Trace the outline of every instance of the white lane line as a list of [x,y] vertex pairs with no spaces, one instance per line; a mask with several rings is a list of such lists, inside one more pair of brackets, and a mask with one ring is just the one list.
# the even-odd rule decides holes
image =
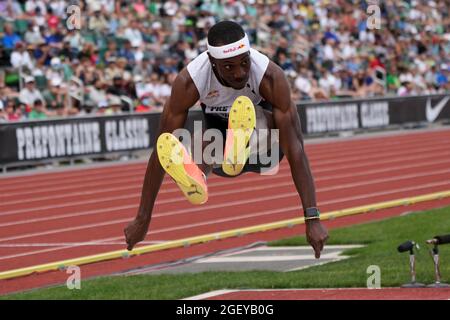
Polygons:
[[[28,198],[12,201],[2,201],[0,207],[17,204],[30,203],[40,201],[46,201],[78,196],[92,196],[96,194],[108,193],[121,191],[136,190],[135,196],[140,194],[141,186],[137,183],[130,186],[124,181],[125,187],[101,188],[97,188],[94,190],[71,192],[65,192],[61,194],[64,189],[73,188],[73,186],[66,188],[45,189],[46,193],[57,192],[57,194],[43,197],[26,197]],[[441,154],[443,160],[436,160],[425,162],[421,162],[417,160],[426,158],[422,156],[412,159],[408,159],[407,165],[392,167],[387,167],[379,169],[359,172],[334,175],[335,176],[316,177],[317,182],[333,179],[337,179],[370,174],[387,172],[406,169],[422,167],[429,165],[435,165],[439,164],[450,163],[450,157],[445,157],[446,155],[450,155],[450,152]],[[284,170],[280,170],[280,172],[286,172],[271,176],[262,176],[257,181],[274,180],[291,176],[289,168]],[[235,185],[235,181],[223,181],[218,183],[213,182],[209,184],[209,188],[213,188],[219,186]],[[165,194],[179,192],[179,188],[172,188],[168,189],[162,189],[158,194]],[[255,177],[247,177],[238,181],[241,184],[251,182]],[[6,199],[12,195],[3,194],[0,199],[4,197]],[[324,171],[318,170],[313,171],[318,175]],[[103,182],[97,186],[110,185],[106,182]],[[174,201],[180,201],[185,198],[182,197]],[[430,158],[429,154],[427,158]]]
[[[423,162],[415,163],[401,166],[364,171],[355,173],[341,174],[320,178],[316,178],[316,182],[321,182],[330,180],[361,176],[402,170],[416,168],[420,168],[424,166],[448,163],[450,164],[450,157],[448,160]],[[24,224],[55,220],[59,219],[72,218],[89,215],[93,215],[105,212],[127,210],[135,207],[134,205],[132,206],[127,206],[111,208],[110,210],[100,209],[81,212],[50,216],[41,218],[20,220],[11,222],[0,223],[0,227],[7,227]],[[271,183],[271,187],[281,187],[291,185],[291,181],[286,182],[275,184]],[[178,197],[172,199],[172,202],[185,201],[184,196]],[[215,192],[213,196],[219,196],[227,193],[219,192]],[[276,176],[278,177],[276,178],[290,176],[290,174]],[[240,188],[237,192],[241,193],[247,191]],[[172,190],[179,192],[178,187]],[[251,191],[258,190],[254,186]],[[323,191],[320,187],[317,192]],[[161,204],[159,200],[155,204]],[[324,191],[330,191],[329,189]]]
[[145,162],[140,167],[130,168],[126,165],[122,165],[121,167],[114,168],[113,173],[108,171],[104,171],[93,173],[88,170],[82,170],[78,169],[76,175],[60,174],[54,177],[54,173],[50,172],[39,174],[39,179],[31,179],[37,176],[25,176],[18,178],[12,178],[16,181],[9,181],[4,177],[5,181],[0,179],[0,186],[5,184],[12,190],[20,190],[21,186],[23,186],[24,181],[28,182],[31,187],[44,187],[53,186],[62,180],[67,181],[69,180],[74,183],[86,181],[97,181],[101,178],[105,177],[105,175],[113,179],[119,179],[125,177],[142,175],[145,171]]
[[[276,246],[272,247],[263,245],[263,246],[245,249],[239,251],[227,253],[220,255],[220,257],[224,257],[233,256],[237,254],[243,254],[251,252],[260,251],[274,251],[276,252],[285,250],[302,252],[311,250],[311,247],[307,246]],[[338,250],[343,251],[349,249],[359,248],[366,247],[363,245],[327,245],[326,248],[328,250]]]
[[[360,157],[362,156],[346,158],[346,156],[338,157],[337,161],[335,157],[328,161],[318,161],[320,160],[311,161],[313,167],[327,166],[328,164],[347,163],[354,161],[358,161],[372,159],[383,159],[398,155],[412,154],[411,148],[407,148],[407,152],[399,153],[397,148],[394,153],[377,152],[374,157],[370,156]],[[67,184],[68,179],[65,178],[52,183],[48,183],[34,184],[26,181],[26,187],[29,188],[38,189],[38,191],[34,190],[30,192],[33,193],[40,191],[37,187],[46,187],[45,190],[50,192],[51,190],[58,191],[62,190],[54,187],[56,186],[54,185],[63,187]],[[75,182],[81,182],[80,186],[86,186],[86,182],[92,181],[97,182],[98,178],[85,177],[84,179],[70,180],[70,185],[72,189],[76,185]],[[129,178],[124,181],[118,179],[117,183],[122,182],[127,183],[130,177],[135,177],[136,183],[142,180],[143,172],[142,173],[132,174],[120,174],[121,177]],[[20,186],[15,189],[8,185],[8,190],[18,190],[18,192],[12,193],[7,193],[0,195],[0,199],[4,196],[21,195],[24,182],[22,182]],[[443,148],[430,148],[428,145],[426,149],[414,149],[414,154],[425,153],[432,151],[438,151]],[[110,183],[116,183],[116,182],[115,175],[109,175],[107,181],[102,182],[102,185],[107,185]],[[163,183],[164,184],[168,183],[167,179]],[[440,141],[440,146],[442,147],[442,141]],[[65,182],[60,182],[62,180]]]
[[[222,208],[232,206],[265,201],[289,197],[296,195],[298,194],[296,192],[284,193],[286,194],[266,197],[262,200],[260,197],[224,203],[213,205],[206,205],[199,207],[181,209],[155,214],[152,218],[164,217],[179,214],[185,214],[189,212],[198,212],[218,208]],[[392,176],[387,178],[371,180],[355,183],[343,184],[326,188],[318,188],[317,191],[319,198],[321,193],[345,189],[348,188],[352,188],[387,182],[396,181],[433,175],[441,175],[445,173],[450,173],[450,169],[430,173],[428,172],[422,172],[418,174],[405,175],[400,177]],[[265,189],[265,186],[260,186],[258,187],[254,187],[249,190],[240,189],[239,192],[252,191],[261,189]],[[288,186],[292,184],[291,182],[287,182],[273,185],[271,186],[274,187]],[[18,222],[13,222],[11,223],[1,224],[0,227],[7,227]],[[112,209],[103,209],[96,210],[96,214],[100,210],[104,212],[110,212]],[[137,205],[132,205],[131,208],[137,208]],[[105,222],[100,225],[106,225],[110,222]],[[77,213],[76,217],[82,214],[81,213]],[[120,221],[127,220],[125,219],[120,219]],[[65,215],[65,219],[69,216]],[[127,206],[126,209],[130,209]],[[118,219],[113,221],[119,221]],[[4,241],[1,238],[0,241]]]
[[194,296],[182,299],[183,300],[203,300],[214,297],[219,296],[221,296],[230,293],[238,292],[241,290],[229,290],[223,289],[225,290],[217,290],[209,292]]
[[[330,157],[330,160],[318,162],[315,163],[316,166],[333,165],[336,163],[346,163],[356,161],[361,161],[372,160],[383,159],[386,157],[395,156],[393,157],[409,155],[417,152],[413,149],[407,149],[407,152],[395,152],[397,151],[389,152],[378,152],[374,154],[376,156],[367,156],[361,155],[352,157],[344,158],[337,160]],[[446,150],[446,145],[438,147],[426,148],[419,152],[425,152],[442,151]]]
[[[333,180],[352,177],[353,178],[373,174],[389,172],[393,171],[397,172],[401,170],[424,167],[429,165],[448,164],[450,165],[450,158],[444,160],[438,161],[423,162],[419,164],[407,165],[399,166],[395,167],[364,171],[360,172],[334,175],[315,179],[316,183]],[[249,192],[267,189],[264,185],[257,187],[252,187],[229,190],[214,192],[213,197],[238,193]],[[291,176],[290,172],[285,174],[280,174],[272,177],[270,185],[274,188],[288,186],[293,184],[291,180],[280,183],[275,183],[272,181],[282,179]],[[52,220],[53,215],[38,219],[28,219],[6,223],[0,223],[0,227],[15,225],[40,221],[45,221]],[[177,196],[177,197],[164,200],[157,200],[156,205],[178,202],[185,202],[185,196]],[[96,193],[107,193],[130,189],[128,186],[124,188],[116,188],[104,189]],[[45,200],[52,200],[60,198],[64,198],[69,195],[55,195],[57,196],[51,196],[39,199],[39,201]],[[2,205],[7,205],[20,204],[28,202],[38,201],[37,199],[27,201],[16,201],[3,203]],[[92,195],[96,192],[78,192],[78,193],[69,194],[72,198],[73,196]],[[179,193],[179,189],[174,187],[173,191]],[[347,185],[341,185],[344,189]],[[34,211],[37,208],[29,208]],[[134,197],[139,196],[137,192]],[[128,194],[127,197],[133,197]],[[376,180],[368,180],[372,182]],[[159,193],[164,194],[164,191]],[[96,199],[101,201],[101,198]],[[214,186],[208,186],[211,188]]]
[[[27,219],[20,221],[16,221],[5,223],[1,223],[0,227],[12,226],[15,225],[48,221],[59,219],[77,217],[89,215],[93,215],[106,212],[113,211],[121,211],[135,208],[135,205],[129,205],[127,206],[123,206],[115,207],[108,209],[102,209],[90,210],[81,212],[58,215],[53,215],[41,218],[33,219]],[[429,162],[423,162],[419,165],[413,165],[399,166],[388,169],[371,170],[358,173],[350,174],[340,174],[332,176],[321,178],[316,178],[316,182],[326,181],[330,179],[335,179],[346,178],[350,176],[354,177],[362,175],[369,174],[388,172],[392,170],[396,171],[406,169],[429,165],[433,165],[443,163],[447,163],[447,160],[443,161]],[[179,197],[171,200],[175,201],[184,200],[184,197]],[[285,175],[279,175],[276,177],[283,177],[290,176],[290,173]],[[173,190],[179,192],[178,188],[174,188]],[[155,204],[161,204],[158,200]]]
[[[145,162],[140,163],[135,163],[126,165],[122,164],[117,166],[113,165],[101,168],[93,168],[88,169],[88,172],[76,169],[70,173],[69,177],[65,172],[63,178],[66,180],[78,176],[83,178],[76,180],[71,180],[72,184],[77,181],[81,182],[92,181],[97,181],[99,178],[90,178],[86,177],[86,173],[91,177],[95,175],[103,175],[110,171],[114,172],[121,171],[118,175],[114,173],[108,175],[110,179],[114,179],[114,177],[130,177],[130,174],[124,174],[125,171],[135,171],[143,166],[142,170],[145,170]],[[339,147],[335,149],[342,152],[344,152],[348,147],[348,151],[344,153],[347,155],[356,150],[366,150],[371,151],[378,143],[371,142],[380,140],[368,137],[360,140],[367,140],[369,145],[360,146],[354,147],[352,142],[348,142],[348,146],[347,148],[347,142],[343,142],[344,146],[339,143]],[[45,179],[47,183],[38,185],[34,184],[32,186],[53,186],[56,184],[51,180],[55,180],[56,183],[61,180],[61,175],[56,173],[56,175],[45,173],[37,175],[37,179],[32,179],[36,176],[27,176],[27,185],[32,184],[34,180],[40,180]],[[403,149],[404,145],[411,140],[403,141],[398,141],[395,135],[391,138],[380,142],[380,145],[384,147],[389,146],[400,146],[396,149]],[[16,184],[19,185],[18,190],[22,189],[24,182],[22,181],[17,181],[17,177],[10,179],[15,181],[9,181],[7,177],[2,181],[2,177],[0,175],[0,186],[4,180],[7,181],[8,190],[11,190],[12,186]],[[427,133],[425,138],[420,137],[420,141],[428,141],[432,142],[424,145],[429,145],[436,141],[436,137],[434,135],[429,138]],[[316,152],[313,147],[310,153],[311,159],[321,158],[316,155],[321,154],[322,150]],[[330,153],[336,143],[332,142],[333,143],[327,143],[326,149],[323,153]],[[447,141],[445,137],[439,137],[439,142],[441,143]],[[142,176],[142,172],[134,175],[137,177]],[[416,145],[419,140],[415,139],[414,142]],[[326,145],[321,144],[320,147],[324,147]],[[165,179],[164,184],[169,183]],[[415,151],[421,151],[416,149],[415,149]],[[96,172],[91,173],[92,170]]]
[[[54,209],[59,209],[67,207],[84,205],[91,204],[98,204],[101,202],[109,202],[113,201],[120,200],[132,199],[141,196],[137,193],[133,195],[120,195],[113,197],[104,197],[91,200],[76,201],[72,202],[67,202],[62,204],[20,209],[16,210],[5,211],[0,213],[0,217],[10,215],[29,212],[33,212],[42,210],[44,211]],[[399,178],[389,178],[384,180],[380,179],[379,182],[384,182],[413,178],[417,178],[430,175],[439,174],[450,172],[450,168],[449,170],[429,171],[420,174],[403,176]],[[159,200],[156,204],[161,204],[172,203],[178,201],[182,201],[185,199],[180,196],[177,200],[173,199]],[[364,182],[360,184],[355,184],[352,186],[360,186],[370,184],[372,180],[369,180],[369,182]],[[237,192],[241,193],[239,190],[235,190],[230,193]],[[224,191],[224,193],[228,192],[229,195],[230,191]]]
[[[401,151],[404,153],[409,154],[408,150],[409,151],[416,151],[420,153],[422,147],[417,148],[417,143],[419,142],[414,142],[414,146],[403,144],[390,144],[388,148],[385,147],[385,145],[381,144],[378,146],[369,146],[363,150],[358,150],[357,152],[353,152],[354,150],[350,149],[346,151],[344,150],[337,149],[336,154],[329,154],[335,152],[328,150],[324,150],[324,153],[328,154],[328,156],[321,156],[320,158],[316,158],[312,155],[312,160],[317,161],[324,162],[324,160],[335,160],[339,158],[344,158],[347,156],[365,155],[370,158],[376,157],[379,154],[397,152]],[[450,143],[450,139],[445,139],[440,141],[436,141],[436,139],[428,141],[424,144],[424,148],[439,148],[439,146],[445,147],[447,142]],[[306,150],[308,155],[309,156],[308,150]]]
[[57,219],[61,219],[77,217],[87,216],[99,214],[107,212],[111,213],[112,212],[129,210],[137,208],[137,205],[127,205],[125,206],[117,206],[109,208],[96,209],[92,210],[88,210],[80,212],[66,214],[60,215],[51,216],[47,218],[27,219],[28,220],[18,221],[21,223],[12,222],[4,223],[0,225],[0,227],[12,226],[13,225],[20,224],[33,223],[53,220]]
[[[300,267],[290,269],[283,271],[286,272],[298,271],[300,270],[307,269],[314,266],[315,267],[331,263],[340,261],[345,260],[350,258],[350,256],[338,256],[338,257],[324,261],[314,263],[313,265],[308,265]],[[321,257],[322,259],[322,254]]]
[[[98,241],[88,241],[84,242],[66,242],[44,243],[30,243],[0,244],[0,248],[10,248],[31,247],[59,247],[90,246],[101,246],[120,245],[125,246],[125,241],[108,242]],[[170,240],[163,241],[143,241],[139,243],[146,244],[158,244],[166,242]]]
[[[291,250],[296,250],[301,251],[306,249],[308,250],[312,249],[308,246],[259,246],[261,247],[252,248],[247,250],[256,251],[271,251],[288,250],[293,251]],[[365,245],[327,245],[326,248],[328,250],[339,250],[344,251],[342,250],[361,248],[365,247]],[[245,251],[240,251],[237,253],[241,253]],[[237,254],[235,253],[230,253],[233,254]]]
[[[290,255],[268,256],[251,256],[229,257],[213,257],[201,259],[192,262],[197,264],[206,263],[226,263],[249,262],[267,262],[286,261],[309,260],[315,260],[315,257],[313,253],[309,254],[299,255]],[[321,254],[321,258],[326,259],[335,259],[339,258],[340,252],[333,252],[331,253]]]
[[[166,228],[158,229],[149,231],[147,235],[151,234],[152,235],[187,229],[208,225],[215,225],[226,222],[241,220],[249,218],[260,217],[268,215],[272,216],[277,213],[298,213],[301,208],[298,206],[292,206],[274,210],[269,210],[251,214],[235,216],[235,217],[214,220],[198,223]],[[362,199],[366,199],[372,196],[378,196],[391,193],[415,190],[419,190],[423,188],[427,188],[430,187],[426,185],[418,186],[405,189],[398,189],[393,192],[384,192],[375,194],[365,195],[358,197],[348,198],[343,201],[349,201]],[[62,247],[36,251],[26,252],[17,255],[13,255],[5,257],[0,257],[0,260],[10,259],[25,256],[56,251],[63,250],[71,247]],[[21,236],[18,238],[24,238],[65,232],[68,230],[53,230],[36,235],[34,234]],[[117,237],[113,237],[95,240],[98,241],[113,241],[123,239],[122,235]],[[344,202],[340,200],[331,200],[333,201],[321,202],[320,205],[322,206]],[[110,224],[129,222],[128,218],[123,220],[118,220]],[[17,236],[13,239],[0,239],[2,241],[16,240]],[[450,185],[450,182],[446,182],[440,184]],[[90,227],[97,227],[95,226],[87,226]],[[436,184],[432,185],[436,187]]]
[[[88,176],[84,179],[80,179],[81,184],[75,184],[73,180],[68,187],[66,178],[64,183],[54,183],[49,186],[45,186],[45,191],[49,193],[55,191],[59,193],[65,190],[73,190],[75,187],[75,190],[83,189],[89,187],[98,187],[115,183],[128,184],[132,183],[136,183],[136,186],[130,188],[140,188],[142,183],[143,177],[143,173],[131,175],[129,174],[123,175],[121,176],[127,179],[118,179],[110,180],[111,176],[108,177],[108,181],[102,181],[98,183],[98,179],[99,178],[91,179]],[[42,192],[42,188],[37,188],[37,185],[34,185],[27,182],[27,187],[33,187],[34,190],[30,191],[23,191],[23,183],[20,187],[18,192],[11,193],[7,191],[11,189],[10,185],[7,190],[0,195],[0,199],[6,199],[13,196],[20,196],[32,194],[39,192]],[[290,168],[284,167],[279,171],[288,171]],[[315,163],[314,161],[313,166],[320,166],[320,163]],[[97,183],[85,183],[90,181],[93,181]],[[245,178],[240,180],[245,181],[246,177],[242,177]],[[229,184],[232,182],[228,181],[225,183]],[[414,154],[423,154],[418,152]],[[99,191],[104,188],[98,188]],[[348,169],[348,165],[344,167]],[[338,163],[336,160],[334,164]],[[166,183],[170,182],[165,180]],[[67,196],[65,194],[61,196]]]
[[[107,180],[100,183],[91,184],[86,186],[86,181],[93,180],[88,178],[79,180],[83,182],[79,187],[96,186],[101,187],[99,186],[109,185],[109,183],[116,183],[115,180],[111,180],[111,175]],[[76,186],[72,180],[69,187],[60,186],[55,188],[47,187],[46,186],[45,191],[48,192],[55,191],[60,192],[64,190],[70,189]],[[17,193],[3,193],[0,195],[0,199],[9,197],[13,195],[22,195],[26,193],[32,193],[40,192],[42,190],[27,192],[22,191]],[[423,156],[415,157],[410,157],[406,160],[412,161],[424,158],[430,158],[430,154],[417,152],[413,155],[420,154]],[[316,169],[312,170],[316,173],[325,172],[331,171],[328,165],[325,170],[321,170],[316,167],[321,165],[313,162],[312,166]],[[381,162],[377,161],[378,164],[385,163],[385,164],[395,162],[395,159],[404,160],[406,159],[402,156],[403,157],[392,157],[387,161]],[[345,161],[340,161],[348,164],[346,165],[337,167],[333,167],[333,170],[337,170],[356,167],[350,163],[350,165]],[[140,178],[133,179],[137,184],[136,188],[140,186],[137,182],[142,181],[142,174],[137,174],[134,176],[139,176]],[[280,172],[289,171],[289,168],[286,166],[281,168]],[[120,180],[117,182],[121,182],[124,184],[130,183],[132,181],[124,180]],[[363,167],[373,165],[373,163],[363,163]],[[170,183],[170,179],[166,179],[163,183],[164,184]],[[242,177],[241,182],[249,180],[248,178]],[[231,184],[232,182],[228,181],[224,184]],[[339,163],[339,161],[334,161],[333,164]],[[123,175],[129,178],[131,175]],[[27,181],[27,187],[31,186]],[[97,178],[92,181],[98,181]],[[361,165],[356,166],[361,168]],[[216,185],[221,185],[220,182]],[[442,153],[441,156],[445,156]],[[23,189],[23,183],[21,187]],[[37,186],[33,186],[34,189]],[[425,157],[422,155],[425,154]],[[63,184],[66,185],[66,182]],[[214,185],[214,182],[211,184]],[[54,186],[55,184],[50,185]],[[381,154],[377,154],[378,156]]]
[[[328,154],[335,151],[344,152],[348,154],[352,152],[357,152],[372,151],[374,147],[381,146],[385,148],[389,146],[406,146],[410,143],[418,144],[420,142],[427,142],[419,145],[429,145],[436,141],[436,137],[425,134],[425,137],[421,137],[417,139],[413,139],[409,138],[400,140],[396,136],[386,137],[383,140],[370,138],[360,139],[368,142],[368,145],[355,142],[347,141],[331,142],[323,144],[310,144],[306,143],[308,151],[311,157],[318,157],[322,154]],[[123,174],[124,171],[145,170],[146,161],[143,161],[130,164],[112,164],[101,167],[87,168],[88,169],[78,168],[73,168],[72,171],[66,172],[49,173],[47,172],[28,175],[25,177],[29,183],[35,182],[41,180],[45,180],[49,182],[53,182],[53,180],[67,179],[86,176],[101,175],[112,172],[114,172],[108,176],[112,177],[127,176]],[[23,177],[4,177],[0,176],[0,186],[5,180],[10,188],[16,183],[21,187],[24,183],[19,180]],[[440,136],[439,142],[444,142]],[[119,171],[119,174],[114,174]],[[82,179],[77,181],[84,181]],[[358,146],[354,146],[356,143]]]

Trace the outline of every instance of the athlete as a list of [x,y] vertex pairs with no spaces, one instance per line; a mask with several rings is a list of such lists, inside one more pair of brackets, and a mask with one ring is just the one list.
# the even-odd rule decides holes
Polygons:
[[[172,177],[189,201],[194,204],[206,203],[208,196],[206,177],[211,171],[217,175],[235,177],[245,172],[258,172],[262,164],[249,164],[250,145],[255,143],[255,130],[266,129],[278,129],[280,154],[279,161],[285,155],[289,163],[293,180],[300,197],[304,211],[307,240],[314,250],[316,258],[320,258],[321,252],[328,237],[328,232],[320,221],[320,213],[317,207],[314,181],[304,146],[300,121],[296,106],[291,98],[290,87],[282,69],[267,57],[251,47],[247,36],[240,25],[231,21],[223,21],[212,26],[208,33],[208,49],[187,65],[179,74],[173,83],[171,95],[166,102],[160,119],[159,136],[155,149],[149,160],[144,180],[139,208],[135,219],[127,225],[124,231],[128,250],[132,250],[134,246],[146,237],[155,201],[166,172]],[[178,139],[172,134],[176,129],[183,128],[190,108],[195,105],[200,100],[204,116],[206,127],[219,129],[224,137],[224,148],[223,161],[219,166],[207,164],[205,160],[197,165]],[[267,145],[272,146],[276,138],[269,137],[272,141]]]

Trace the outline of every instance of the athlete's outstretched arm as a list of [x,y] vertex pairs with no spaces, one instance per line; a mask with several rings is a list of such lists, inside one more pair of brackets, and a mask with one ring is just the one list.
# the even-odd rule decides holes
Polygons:
[[[304,209],[317,206],[316,199],[315,183],[304,147],[301,125],[297,109],[291,98],[291,93],[288,81],[281,68],[280,68],[271,61],[260,86],[261,95],[273,105],[273,114],[275,126],[279,131],[280,145],[290,165],[292,177],[301,200]],[[319,258],[324,245],[328,237],[327,231],[318,219],[306,221],[306,229],[307,239],[315,251],[316,258]]]
[[[124,231],[127,244],[127,249],[131,250],[136,244],[144,239],[147,233],[150,222],[155,201],[161,185],[165,172],[159,162],[155,148],[148,162],[143,184],[139,208],[135,219],[127,225]],[[167,132],[171,133],[175,130],[184,126],[188,113],[189,108],[193,106],[199,98],[198,92],[193,82],[186,69],[183,69],[173,83],[171,95],[165,104],[161,117],[157,136],[163,133]]]

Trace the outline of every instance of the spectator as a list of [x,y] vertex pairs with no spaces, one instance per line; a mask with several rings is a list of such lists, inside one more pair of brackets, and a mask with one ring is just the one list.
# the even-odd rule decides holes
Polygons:
[[18,42],[22,41],[21,37],[17,34],[13,32],[13,28],[11,24],[8,23],[4,25],[4,35],[2,41],[3,43],[3,47],[6,49],[13,50]]
[[28,119],[33,120],[41,120],[46,119],[48,118],[50,114],[46,109],[41,99],[39,99],[34,101],[32,110],[31,111],[28,115]]
[[105,89],[106,87],[105,83],[100,79],[97,79],[94,84],[94,85],[87,86],[86,90],[87,92],[86,100],[86,104],[95,108],[99,107],[102,104],[106,104],[107,102],[107,94]]
[[440,70],[436,73],[436,84],[440,87],[445,87],[448,82],[449,82],[448,73],[450,69],[450,65],[445,64],[441,64],[440,66]]
[[147,10],[145,4],[143,0],[137,0],[132,6],[134,11],[135,11],[139,18],[145,18],[147,15]]
[[117,44],[116,41],[112,40],[111,39],[108,43],[108,45],[107,49],[104,54],[104,58],[106,62],[110,61],[112,59],[117,60],[119,57],[119,52],[117,48]]
[[8,120],[8,118],[7,113],[6,113],[4,108],[4,104],[2,100],[0,100],[0,123],[5,122],[9,121]]
[[25,104],[29,107],[33,106],[33,105],[37,100],[44,101],[44,99],[40,91],[36,88],[35,84],[35,80],[34,77],[28,76],[27,76],[24,81],[25,82],[25,86],[20,92],[20,101]]
[[101,12],[101,8],[99,3],[95,2],[92,5],[92,7],[93,15],[89,17],[89,29],[93,30],[97,32],[104,32],[108,27],[108,23],[107,21]]
[[50,47],[44,42],[40,43],[38,47],[34,50],[34,57],[37,66],[48,66],[50,63],[51,58]]
[[[0,65],[28,69],[28,74],[38,77],[46,76],[50,86],[46,94],[56,88],[50,84],[60,82],[62,88],[73,79],[86,95],[87,104],[82,104],[82,97],[77,100],[77,108],[67,110],[49,105],[49,110],[60,115],[83,114],[86,108],[98,107],[105,98],[106,89],[112,94],[126,94],[142,110],[162,108],[174,76],[200,53],[206,50],[206,34],[209,26],[222,19],[232,19],[242,23],[254,47],[266,54],[285,70],[296,99],[325,99],[355,96],[362,97],[385,94],[412,94],[443,93],[449,90],[450,41],[449,8],[448,1],[385,1],[381,7],[381,30],[368,30],[366,5],[355,0],[332,2],[323,0],[311,1],[199,1],[161,1],[139,0],[135,1],[91,0],[78,2],[83,10],[81,30],[69,30],[65,27],[66,9],[73,0],[0,0],[0,16],[6,20],[0,52]],[[29,89],[18,92],[17,82],[0,87],[1,97],[18,97]],[[27,109],[31,108],[37,94],[33,92],[31,100],[27,100]],[[386,69],[386,77],[378,78],[381,69]],[[115,86],[113,78],[121,77],[120,85]]]
[[158,76],[158,74],[154,73],[151,77],[150,82],[147,88],[147,92],[151,92],[151,95],[153,99],[153,102],[154,106],[161,106],[164,104],[165,100],[169,95],[170,97],[170,92],[171,90],[169,85],[162,80],[162,77]]
[[20,3],[16,0],[2,0],[0,3],[0,17],[4,17],[10,19],[18,19],[23,17],[23,11]]
[[5,108],[6,116],[8,121],[18,121],[22,119],[22,116],[21,109],[16,107],[15,101],[12,99],[8,99],[6,102]]
[[409,81],[404,81],[406,82],[402,82],[402,84],[397,91],[397,95],[402,96],[412,95],[417,94],[416,89],[415,91],[414,83]]
[[97,111],[96,109],[96,114],[101,115],[105,115],[109,113],[108,108],[109,110],[108,102],[106,101],[101,103],[98,106]]
[[69,31],[67,35],[65,36],[64,41],[69,43],[69,47],[73,55],[73,59],[75,59],[80,51],[81,51],[83,47],[85,42],[83,38],[82,37],[81,33],[75,30],[71,30],[73,31]]
[[113,82],[111,86],[107,89],[107,93],[118,96],[124,95],[126,96],[130,96],[131,94],[135,95],[130,90],[128,83],[119,76],[115,76],[113,79]]
[[129,64],[134,64],[135,60],[134,51],[129,40],[126,40],[125,39],[123,48],[119,49],[119,57],[125,58]]
[[59,78],[53,78],[50,82],[48,87],[42,94],[46,103],[47,107],[50,111],[55,111],[62,108],[63,109],[68,106],[68,98],[67,89],[62,86],[62,80]]
[[129,67],[129,63],[128,62],[125,58],[121,57],[117,60],[116,66],[117,64],[118,73],[117,77],[119,74],[121,78],[126,82],[132,81],[132,74],[128,71]]
[[25,3],[25,10],[29,15],[33,15],[38,9],[43,14],[45,15],[47,12],[47,7],[44,1],[38,0],[27,0]]
[[47,16],[46,18],[48,27],[53,30],[57,29],[59,24],[60,24],[60,20],[58,16],[54,14],[53,9],[50,7],[49,7]]
[[396,92],[400,86],[400,80],[397,74],[397,70],[395,65],[393,64],[392,64],[387,75],[386,83],[389,91],[394,91]]
[[27,44],[36,45],[45,42],[45,41],[41,33],[40,29],[38,25],[34,23],[30,23],[27,30],[24,35],[24,40]]
[[[43,10],[40,6],[34,8],[34,20],[36,24],[40,27],[45,27],[46,25],[46,13],[45,6]],[[31,13],[30,15],[32,15]]]
[[46,44],[53,48],[52,52],[53,52],[52,56],[57,56],[57,55],[62,48],[63,47],[63,43],[64,37],[62,34],[61,30],[57,29],[50,29],[45,37]]
[[50,7],[53,11],[56,16],[59,17],[64,17],[66,13],[67,5],[67,1],[63,0],[52,0],[49,5],[50,5]]
[[106,115],[114,115],[121,114],[122,112],[122,107],[123,107],[121,99],[119,97],[112,95],[109,99],[108,103],[108,107],[106,111],[105,112]]
[[137,63],[133,70],[132,74],[135,75],[139,75],[143,78],[148,80],[154,71],[154,69],[150,59],[146,57],[145,57],[138,63]]
[[139,23],[135,20],[134,19],[129,27],[125,29],[124,35],[126,39],[130,42],[131,46],[135,48],[140,47],[143,43],[143,37],[141,32],[139,28]]
[[310,99],[311,97],[311,91],[312,87],[311,82],[309,79],[310,78],[304,68],[302,68],[298,74],[295,80],[294,84],[294,88],[299,91],[301,100],[302,99]]
[[31,72],[34,68],[34,67],[33,63],[29,54],[26,50],[25,43],[20,41],[16,43],[15,48],[11,55],[11,65],[15,68],[19,69],[23,69],[28,72]]
[[105,70],[104,71],[105,80],[109,82],[113,82],[111,81],[116,77],[121,77],[121,69],[118,67],[117,62],[117,58],[113,57],[110,57],[107,62],[107,66]]
[[48,68],[46,74],[45,73],[46,79],[50,82],[55,82],[60,84],[63,82],[64,76],[63,66],[60,58],[58,57],[53,57],[51,60],[50,64],[50,68]]

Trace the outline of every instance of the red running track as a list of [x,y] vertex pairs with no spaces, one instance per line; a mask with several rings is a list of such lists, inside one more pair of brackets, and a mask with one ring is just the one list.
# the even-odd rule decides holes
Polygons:
[[[79,170],[33,174],[24,176],[0,178],[0,272],[13,269],[125,248],[122,230],[136,214],[146,162],[131,164],[115,165]],[[450,129],[320,143],[307,144],[307,149],[316,182],[319,206],[323,212],[446,190],[450,190]],[[202,206],[193,206],[188,203],[170,180],[166,178],[158,197],[146,244],[177,239],[297,217],[301,214],[300,200],[293,184],[287,162],[283,162],[277,175],[265,176],[250,174],[234,179],[211,176],[209,180],[210,196],[208,203]],[[301,232],[304,227],[300,226],[292,229],[274,231],[185,248],[175,249],[131,258],[93,264],[82,268],[84,275],[99,275],[133,268],[142,265],[174,260],[231,246],[238,246],[261,239],[273,239]],[[61,272],[51,272],[9,280],[0,280],[0,294],[65,281],[65,274]],[[447,199],[415,206],[410,209],[393,209],[370,215],[370,220],[396,214],[415,208],[427,208],[449,204]],[[338,219],[325,224],[330,227],[363,221],[369,217],[358,216]]]
[[387,288],[377,289],[355,288],[349,289],[305,289],[297,290],[293,289],[281,290],[239,290],[221,293],[219,292],[215,296],[213,291],[210,297],[205,298],[208,300],[450,300],[450,288],[414,288],[410,289],[402,288]]

